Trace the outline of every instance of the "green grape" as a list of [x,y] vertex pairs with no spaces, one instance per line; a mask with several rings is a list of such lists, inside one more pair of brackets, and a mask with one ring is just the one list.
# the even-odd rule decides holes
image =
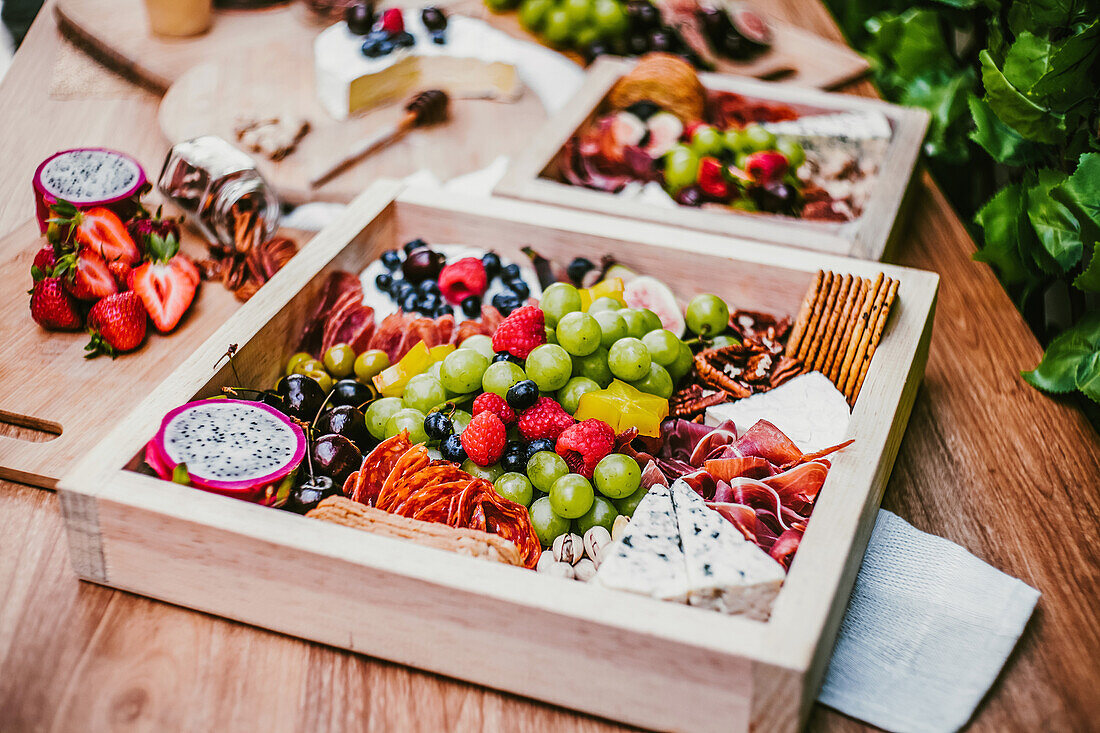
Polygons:
[[483,354],[472,349],[460,348],[447,355],[441,363],[440,376],[443,386],[452,393],[461,394],[472,392],[480,388],[483,376],[490,362]]
[[288,361],[286,366],[285,373],[287,376],[301,372],[297,372],[298,367],[305,362],[313,360],[313,358],[311,354],[304,352],[299,352],[292,355]]
[[553,0],[523,0],[519,8],[518,15],[521,25],[530,32],[537,32],[540,28],[548,12],[554,5]]
[[640,379],[629,383],[640,391],[666,399],[670,397],[673,391],[673,381],[666,368],[655,363],[651,363],[648,373]]
[[641,340],[648,350],[653,361],[663,366],[667,366],[675,361],[679,355],[681,341],[672,332],[665,329],[656,329],[647,333]]
[[486,5],[493,13],[501,13],[513,9],[516,5],[516,0],[485,0]]
[[685,318],[688,328],[694,333],[700,335],[716,335],[727,329],[729,318],[729,309],[725,302],[716,295],[708,294],[702,294],[694,297],[689,303],[685,312]]
[[544,312],[545,325],[550,328],[556,327],[561,318],[568,313],[581,310],[582,304],[580,295],[576,288],[570,284],[558,282],[548,286],[543,292],[540,302],[540,309]]
[[587,48],[600,39],[600,30],[591,24],[580,26],[573,35],[572,44],[574,48],[581,49]]
[[553,511],[549,497],[543,496],[533,501],[529,510],[530,518],[534,529],[542,546],[547,547],[551,546],[557,537],[569,531],[570,527],[569,520],[559,516]]
[[540,391],[545,392],[554,391],[563,387],[570,379],[572,368],[572,362],[570,356],[562,346],[555,344],[543,344],[532,350],[525,361],[525,371],[528,377],[535,382]]
[[617,508],[607,499],[601,496],[595,496],[591,506],[587,512],[573,521],[576,528],[576,533],[582,536],[591,528],[597,526],[602,526],[610,533],[615,519],[619,514]]
[[501,475],[494,483],[494,488],[499,495],[509,500],[528,507],[532,503],[533,487],[528,478],[519,472],[508,472]]
[[616,311],[623,308],[622,303],[618,300],[609,296],[602,296],[593,300],[586,312],[593,315],[599,312],[606,311]]
[[382,371],[390,366],[390,362],[386,352],[378,349],[374,349],[363,352],[356,357],[354,364],[354,372],[356,376],[361,382],[368,383],[371,379]]
[[628,336],[640,339],[651,329],[646,328],[647,324],[647,319],[640,309],[629,308],[619,311],[620,316],[622,317],[627,327],[627,334]]
[[693,152],[699,157],[708,156],[715,156],[721,153],[724,148],[724,135],[711,125],[700,125],[694,130],[690,146]]
[[491,361],[495,354],[492,344],[492,339],[488,336],[482,334],[478,334],[469,337],[460,344],[460,348],[465,348],[472,349],[480,353]]
[[589,480],[578,474],[570,473],[556,479],[549,493],[550,504],[555,513],[568,519],[573,519],[581,516],[591,508],[594,498],[594,490]]
[[[636,309],[641,315],[644,320],[644,330],[643,335],[651,331],[663,328],[662,322],[655,312],[647,308],[642,307]],[[637,338],[642,338],[642,336],[637,336]]]
[[368,405],[365,412],[365,422],[370,435],[380,441],[386,437],[386,425],[390,418],[397,412],[405,408],[402,399],[398,397],[388,397],[375,400]]
[[482,377],[482,390],[492,392],[506,399],[507,392],[513,385],[526,379],[527,375],[519,365],[509,361],[490,362]]
[[556,453],[549,451],[540,451],[531,456],[527,465],[527,476],[535,488],[548,493],[558,478],[569,473],[568,466],[564,459]]
[[710,348],[720,348],[732,345],[740,345],[741,341],[736,337],[728,335],[719,335],[714,338]]
[[569,353],[576,356],[584,356],[590,354],[601,346],[602,333],[599,323],[594,316],[581,312],[570,312],[560,319],[557,326],[557,335],[559,344]]
[[592,18],[601,38],[615,39],[624,36],[629,24],[628,17],[622,5],[616,0],[595,0],[592,11]]
[[626,323],[616,310],[604,310],[592,314],[599,324],[601,329],[601,347],[608,348],[616,341],[628,335]]
[[310,372],[321,372],[325,371],[323,362],[311,357],[309,359],[303,360],[298,363],[295,368],[294,373],[304,375]]
[[790,170],[797,170],[805,161],[805,153],[801,144],[792,138],[784,137],[780,137],[776,144],[776,149],[787,158]]
[[585,377],[573,377],[556,393],[557,400],[564,410],[571,415],[576,413],[581,397],[586,393],[599,390],[600,386],[592,379]]
[[594,469],[593,478],[596,488],[605,496],[612,499],[622,499],[634,493],[640,485],[641,475],[641,470],[636,460],[626,455],[619,453],[611,453],[600,461]]
[[649,373],[651,362],[650,354],[641,340],[631,337],[617,341],[609,350],[608,364],[614,376],[625,381],[630,382],[640,379]]
[[321,388],[323,392],[327,394],[332,389],[334,382],[331,376],[324,370],[307,371],[304,375],[315,380]]
[[424,374],[430,376],[438,381],[442,382],[442,361],[436,361],[429,365]]
[[388,439],[398,434],[403,430],[407,430],[409,434],[409,440],[414,443],[425,443],[429,440],[423,426],[425,414],[419,410],[412,408],[406,407],[394,413],[386,423],[384,437]]
[[676,144],[666,154],[664,158],[664,180],[666,188],[674,192],[684,187],[692,185],[697,181],[698,158],[688,146],[681,144]]
[[545,326],[544,328],[546,336],[546,343],[553,344],[558,344],[556,333],[556,329],[549,326]]
[[445,389],[438,379],[428,374],[420,374],[411,378],[406,386],[403,396],[403,400],[406,406],[417,410],[422,413],[426,413],[436,406],[447,400],[447,394]]
[[736,198],[729,205],[736,210],[748,212],[756,212],[759,210],[754,201],[749,198]]
[[591,0],[561,0],[560,7],[565,11],[568,16],[570,25],[574,30],[574,36],[589,23],[589,19],[593,10]]
[[352,376],[356,354],[350,345],[344,343],[331,346],[325,353],[322,360],[326,371],[335,378],[340,379]]
[[470,459],[466,459],[461,465],[462,470],[477,478],[481,478],[493,483],[505,473],[499,463],[484,467],[478,465]]
[[451,418],[455,434],[461,434],[472,419],[471,413],[463,410],[456,410],[451,414]]
[[751,143],[747,135],[745,134],[744,129],[739,128],[728,130],[724,136],[724,141],[727,148],[731,150],[736,154],[743,154],[752,152]]
[[613,376],[608,365],[608,349],[601,347],[591,354],[583,357],[572,357],[573,367],[572,372],[575,377],[586,377],[596,382],[601,388],[606,388],[613,381]]
[[775,149],[777,141],[776,136],[758,124],[750,124],[744,128],[744,135],[750,147],[750,152]]
[[678,356],[672,364],[665,366],[674,383],[678,382],[689,373],[693,366],[693,354],[689,346],[681,341]]
[[638,505],[645,496],[648,490],[644,486],[640,486],[636,491],[625,498],[612,500],[621,515],[632,517]]
[[554,7],[547,12],[543,28],[543,36],[548,43],[557,46],[562,46],[566,44],[571,36],[573,29],[569,13],[563,7]]

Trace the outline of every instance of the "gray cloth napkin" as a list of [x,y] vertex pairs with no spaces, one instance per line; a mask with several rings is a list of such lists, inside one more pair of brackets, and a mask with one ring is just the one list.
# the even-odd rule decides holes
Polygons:
[[988,565],[955,543],[918,530],[891,512],[880,510],[837,640],[818,701],[870,724],[898,733],[955,731],[965,725],[1000,671],[1026,625],[1040,596],[1038,591]]

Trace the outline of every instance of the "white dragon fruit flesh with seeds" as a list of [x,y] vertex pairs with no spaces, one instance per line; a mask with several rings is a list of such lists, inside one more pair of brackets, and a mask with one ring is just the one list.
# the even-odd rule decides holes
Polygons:
[[173,410],[164,417],[160,429],[146,447],[145,461],[161,478],[171,480],[178,466],[182,465],[190,485],[205,490],[251,500],[260,498],[290,477],[304,458],[307,444],[302,428],[273,407],[258,402],[224,399],[209,399],[189,403]]
[[74,204],[80,210],[103,206],[112,210],[125,222],[137,211],[137,199],[146,183],[146,173],[134,158],[116,151],[100,148],[79,148],[58,152],[46,159],[35,171],[33,182],[37,216],[41,232],[45,232],[50,214],[49,207],[61,200]]

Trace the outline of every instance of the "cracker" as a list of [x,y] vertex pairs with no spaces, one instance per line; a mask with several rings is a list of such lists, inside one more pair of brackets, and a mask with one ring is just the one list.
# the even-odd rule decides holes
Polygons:
[[868,316],[860,322],[858,341],[853,337],[853,344],[855,348],[853,358],[849,364],[846,358],[847,370],[842,370],[840,390],[851,400],[851,391],[856,381],[872,335],[878,314],[881,308],[888,290],[888,282],[881,273],[876,280],[877,285],[869,308],[865,305],[864,310]]
[[852,391],[851,398],[852,404],[857,399],[866,376],[871,361],[879,343],[886,324],[889,318],[899,285],[899,281],[890,279],[888,285],[886,296],[877,318],[868,348]]
[[840,363],[843,359],[853,328],[855,318],[859,311],[871,281],[865,278],[855,278],[841,314],[838,324],[837,337],[830,346],[825,363],[821,371],[835,383],[839,373]]
[[805,363],[807,355],[817,336],[820,326],[823,311],[831,295],[835,295],[835,289],[839,283],[839,279],[831,272],[825,272],[821,289],[813,307],[813,311],[808,322],[804,336],[798,350],[797,358]]
[[862,305],[855,317],[846,349],[839,369],[837,379],[833,381],[842,393],[858,351],[859,344],[873,305],[875,296],[882,283],[884,276],[880,272],[872,283],[868,285]]
[[820,290],[824,272],[819,270],[816,274],[813,282],[807,290],[798,314],[794,322],[786,347],[786,355],[793,357],[803,337],[808,320],[812,312],[813,306]]
[[829,305],[825,326],[821,336],[808,356],[808,368],[812,371],[820,371],[824,364],[830,345],[835,340],[840,315],[855,278],[850,274],[845,274],[842,278],[836,296]]

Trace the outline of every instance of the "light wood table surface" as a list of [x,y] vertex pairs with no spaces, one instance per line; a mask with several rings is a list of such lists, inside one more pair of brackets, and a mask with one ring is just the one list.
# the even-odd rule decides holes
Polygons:
[[[972,261],[974,242],[928,177],[921,179],[914,215],[893,261],[938,272],[942,279],[931,358],[883,504],[918,527],[963,545],[982,559],[1038,588],[1043,595],[1023,638],[975,718],[973,731],[1087,731],[1100,727],[1100,562],[1100,439],[1077,408],[1064,401],[1047,398],[1028,387],[1017,373],[1035,364],[1042,350],[986,266]],[[540,704],[80,582],[72,575],[56,495],[36,488],[0,482],[0,731],[186,730],[190,731],[481,730],[614,730],[618,726]],[[51,100],[46,96],[58,39],[48,6],[35,24],[0,89],[0,235],[11,230],[32,215],[30,177],[37,163],[56,149],[96,144],[126,150],[144,160],[158,160],[166,147],[157,130],[155,98]],[[780,0],[768,6],[796,24],[839,38],[831,18],[815,0]],[[866,726],[817,705],[809,729],[852,732]],[[50,390],[28,374],[27,389]],[[26,282],[8,283],[2,287],[25,289]],[[867,83],[852,91],[874,94]]]

